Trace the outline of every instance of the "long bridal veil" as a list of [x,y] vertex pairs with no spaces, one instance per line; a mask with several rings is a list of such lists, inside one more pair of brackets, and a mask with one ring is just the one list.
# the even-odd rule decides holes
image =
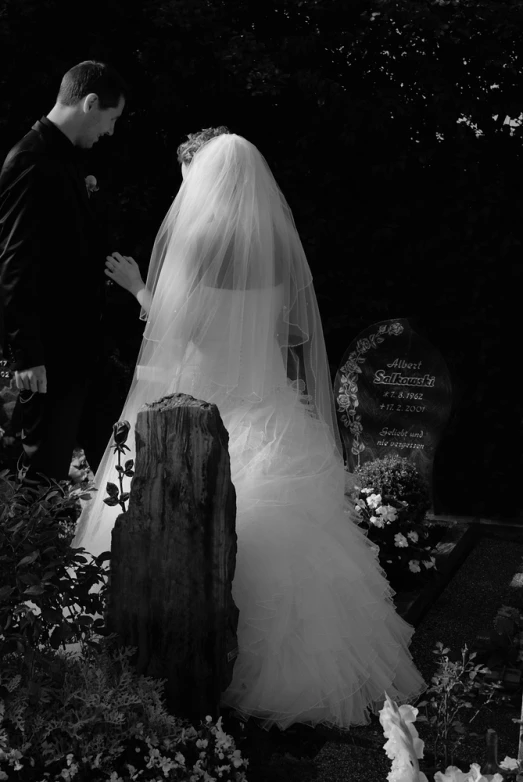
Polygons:
[[[323,333],[309,266],[289,207],[266,162],[256,147],[240,136],[226,134],[209,141],[194,157],[185,179],[160,228],[154,244],[146,284],[152,295],[150,310],[139,315],[146,322],[143,340],[130,390],[121,417],[134,425],[139,409],[146,404],[178,390],[217,404],[222,414],[235,405],[259,406],[282,380],[298,405],[304,405],[321,424],[340,465],[342,457]],[[99,490],[81,515],[74,543],[97,553],[110,547],[109,509],[102,503],[106,481],[115,479],[115,458],[109,446],[94,479]]]

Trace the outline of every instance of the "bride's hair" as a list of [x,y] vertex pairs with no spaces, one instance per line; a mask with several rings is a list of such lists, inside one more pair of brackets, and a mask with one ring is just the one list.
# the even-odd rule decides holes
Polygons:
[[197,133],[189,134],[186,141],[179,145],[177,149],[177,158],[180,165],[183,163],[189,165],[196,154],[204,145],[214,138],[224,134],[230,134],[230,130],[225,126],[219,126],[215,128],[209,128],[203,129]]

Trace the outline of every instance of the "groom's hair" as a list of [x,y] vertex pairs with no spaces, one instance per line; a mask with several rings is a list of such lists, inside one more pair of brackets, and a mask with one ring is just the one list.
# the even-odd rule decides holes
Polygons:
[[230,130],[225,126],[219,126],[215,128],[207,128],[193,134],[189,134],[186,141],[179,145],[177,149],[177,158],[180,165],[183,163],[189,165],[196,154],[207,142],[218,136],[225,134],[230,134]]
[[126,97],[129,91],[128,86],[118,72],[108,64],[96,61],[89,60],[80,63],[71,68],[63,77],[57,98],[57,102],[65,106],[74,106],[91,93],[95,93],[98,97],[100,110],[104,110],[118,106],[121,96]]

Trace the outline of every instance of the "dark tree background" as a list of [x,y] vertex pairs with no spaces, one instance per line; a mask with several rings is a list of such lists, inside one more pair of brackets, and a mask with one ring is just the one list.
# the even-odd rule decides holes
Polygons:
[[[187,132],[222,123],[255,143],[266,157],[293,210],[315,279],[333,376],[350,341],[363,327],[388,317],[410,317],[444,355],[452,373],[455,395],[453,415],[436,460],[436,488],[440,510],[470,515],[519,516],[522,405],[519,384],[521,265],[521,149],[523,1],[517,0],[270,0],[98,0],[82,5],[59,0],[0,0],[0,156],[52,107],[62,73],[82,59],[99,58],[112,62],[133,86],[133,95],[114,139],[101,142],[89,156],[89,168],[99,181],[98,203],[109,222],[116,250],[135,256],[145,271],[154,236],[181,182],[174,150]],[[137,304],[123,291],[111,290],[112,315],[106,329],[112,369],[100,382],[100,393],[124,396],[141,338]],[[89,337],[78,323],[70,326],[78,330],[78,349],[89,355]],[[71,290],[82,282],[71,247]]]

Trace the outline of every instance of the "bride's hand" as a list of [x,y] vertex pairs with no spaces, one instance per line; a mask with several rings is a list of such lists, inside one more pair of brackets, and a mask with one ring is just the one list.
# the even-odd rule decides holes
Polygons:
[[112,280],[125,289],[129,291],[134,295],[145,287],[138,265],[131,256],[124,256],[115,251],[111,256],[107,256],[105,274]]

